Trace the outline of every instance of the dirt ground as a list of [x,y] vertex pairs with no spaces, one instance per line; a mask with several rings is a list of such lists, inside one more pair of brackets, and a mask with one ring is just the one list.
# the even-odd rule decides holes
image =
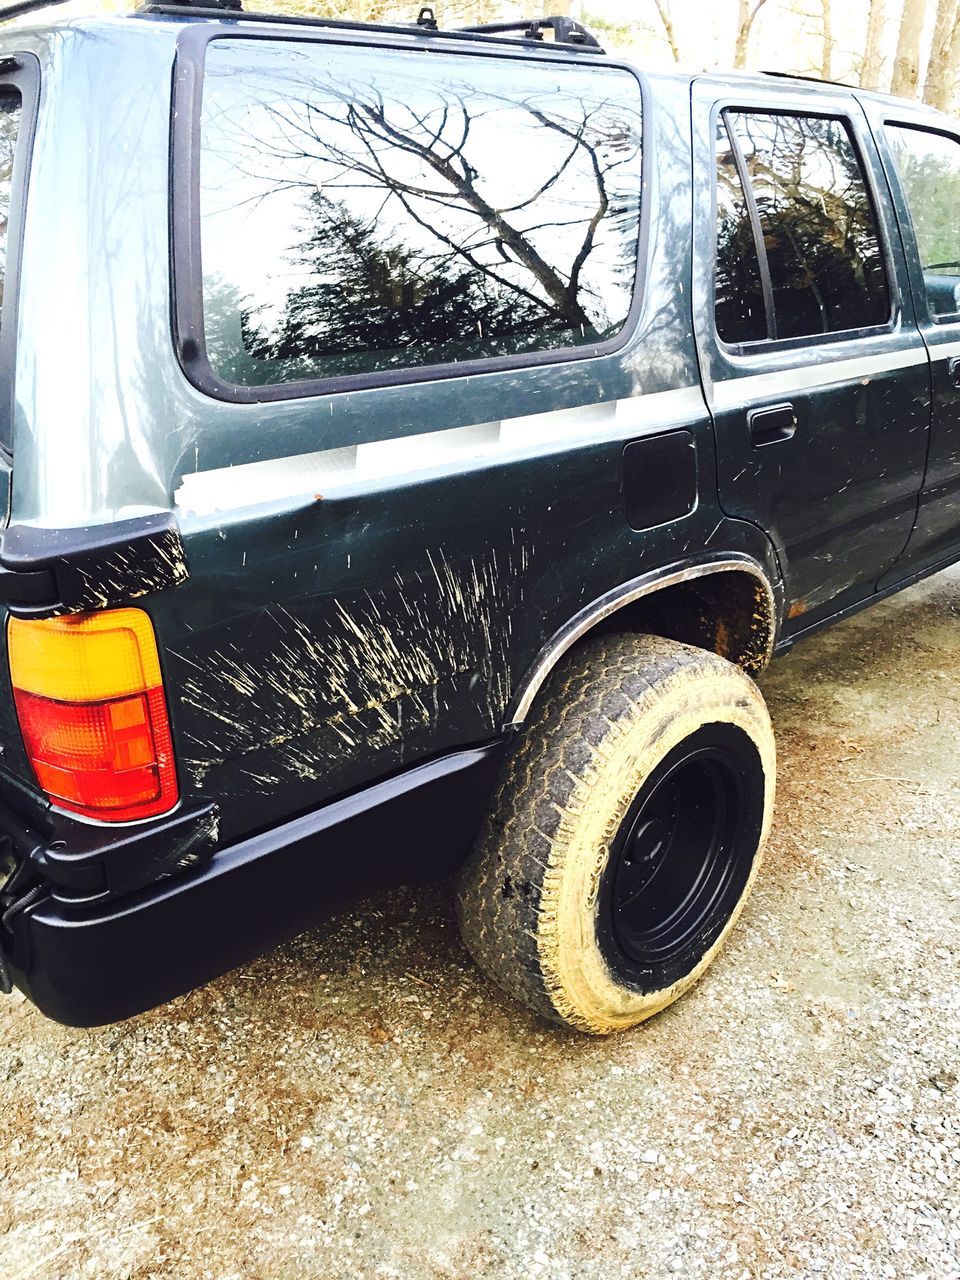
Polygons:
[[509,1004],[485,983],[459,946],[448,887],[383,893],[238,973],[127,1024],[90,1032],[60,1028],[15,996],[0,1003],[0,1276],[13,1277],[418,1280],[509,1278],[628,1280],[666,1276],[732,1280],[784,1277],[960,1278],[960,804],[960,570],[926,583],[801,645],[763,678],[781,750],[778,815],[760,884],[729,946],[702,983],[680,1003],[638,1031],[600,1042],[548,1027]]

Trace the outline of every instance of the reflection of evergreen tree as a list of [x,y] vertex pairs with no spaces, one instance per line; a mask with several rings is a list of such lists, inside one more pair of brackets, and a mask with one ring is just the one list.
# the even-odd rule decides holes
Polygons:
[[[309,365],[333,356],[341,373],[407,364],[411,345],[422,354],[435,350],[445,361],[455,359],[462,345],[464,358],[474,355],[479,344],[491,355],[542,345],[544,332],[569,333],[570,322],[547,302],[521,296],[509,283],[478,270],[457,257],[394,243],[373,223],[351,213],[346,205],[316,192],[309,197],[314,220],[292,262],[303,269],[310,280],[288,294],[281,317],[274,323],[267,306],[242,312],[243,343],[255,360],[281,361],[285,380],[297,376],[297,362]],[[299,376],[309,376],[309,366]]]
[[244,345],[242,334],[243,318],[243,299],[238,289],[218,275],[206,275],[204,279],[204,321],[206,354],[212,369],[226,382],[235,385],[255,385],[262,381],[263,371]]

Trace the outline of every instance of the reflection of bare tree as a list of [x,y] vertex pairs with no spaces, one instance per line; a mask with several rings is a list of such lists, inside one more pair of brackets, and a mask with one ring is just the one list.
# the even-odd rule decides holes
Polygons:
[[855,150],[841,120],[758,113],[731,117],[744,157],[757,208],[773,290],[776,336],[789,337],[880,324],[887,318],[889,300],[875,217]]
[[[222,111],[207,128],[210,143],[247,181],[241,203],[261,205],[280,192],[302,191],[309,220],[288,260],[307,281],[290,291],[278,323],[274,305],[249,306],[242,321],[246,346],[261,359],[315,358],[338,348],[388,352],[418,341],[428,347],[452,339],[465,344],[460,358],[543,344],[544,333],[568,334],[560,345],[597,341],[620,327],[630,306],[639,206],[639,112],[598,97],[592,101],[558,92],[501,97],[449,82],[406,103],[370,84],[358,86],[321,73],[285,100],[261,100],[240,128]],[[532,174],[510,164],[502,151],[522,133],[536,163]],[[504,173],[516,178],[505,200]],[[425,362],[407,349],[404,363]]]
[[717,138],[717,208],[718,214],[715,287],[715,310],[718,335],[726,342],[737,344],[767,338],[767,324],[757,249],[737,166],[724,124],[720,121]]

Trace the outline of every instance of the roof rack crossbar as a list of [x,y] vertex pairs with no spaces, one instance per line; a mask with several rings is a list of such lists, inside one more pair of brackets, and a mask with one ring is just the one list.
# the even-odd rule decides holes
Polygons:
[[201,11],[206,14],[212,11],[223,11],[229,16],[238,16],[243,13],[241,0],[170,0],[170,4],[160,4],[156,5],[146,4],[142,6],[143,10],[150,11],[156,9]]
[[491,35],[504,35],[521,31],[523,38],[542,41],[544,29],[552,29],[555,42],[559,44],[572,44],[602,50],[598,41],[583,25],[570,17],[562,16],[546,16],[541,18],[495,22],[476,25],[458,29],[467,32]]

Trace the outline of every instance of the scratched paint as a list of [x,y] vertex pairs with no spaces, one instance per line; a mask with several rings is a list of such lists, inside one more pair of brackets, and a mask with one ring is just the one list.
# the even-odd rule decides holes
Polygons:
[[170,686],[192,714],[184,763],[194,788],[202,789],[212,770],[232,764],[236,787],[270,789],[294,778],[306,782],[333,781],[352,760],[368,760],[372,753],[396,750],[400,755],[418,730],[433,731],[451,709],[450,700],[465,693],[481,708],[487,729],[498,730],[513,686],[511,605],[520,598],[530,549],[512,536],[507,544],[455,562],[440,548],[427,552],[420,566],[379,589],[310,601],[296,610],[276,604],[261,610],[242,636],[226,628],[217,646],[200,657],[198,650],[170,651],[169,658],[179,666]]

